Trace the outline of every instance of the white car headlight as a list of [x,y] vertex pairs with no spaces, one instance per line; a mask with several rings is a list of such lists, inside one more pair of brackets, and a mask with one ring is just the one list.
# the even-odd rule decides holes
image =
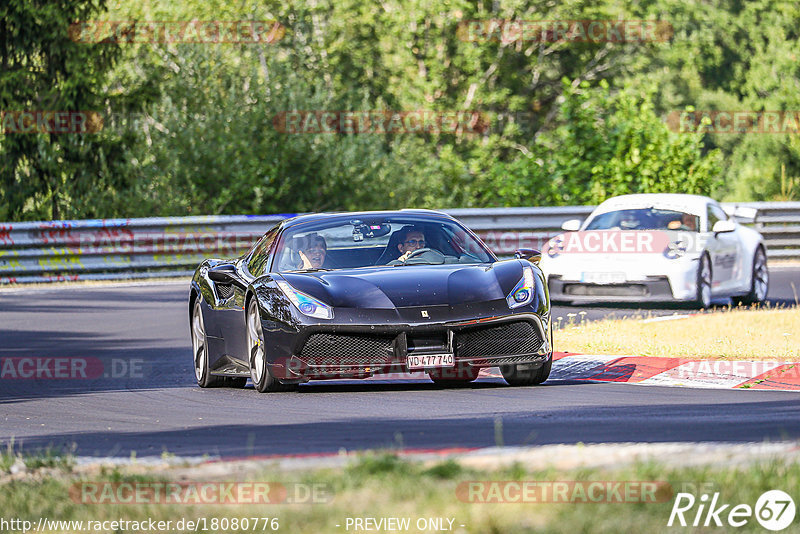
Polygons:
[[518,283],[507,297],[507,301],[509,308],[513,309],[530,303],[532,302],[535,289],[535,283],[532,268],[524,266],[522,279]]
[[333,308],[317,299],[295,289],[288,283],[284,281],[277,281],[277,285],[291,302],[304,314],[311,317],[323,319],[333,319]]

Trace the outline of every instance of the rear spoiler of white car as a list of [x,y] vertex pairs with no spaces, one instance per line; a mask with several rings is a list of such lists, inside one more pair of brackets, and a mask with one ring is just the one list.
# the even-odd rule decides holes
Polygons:
[[758,209],[752,207],[732,205],[722,207],[728,215],[740,220],[745,220],[749,222],[755,222],[758,215]]

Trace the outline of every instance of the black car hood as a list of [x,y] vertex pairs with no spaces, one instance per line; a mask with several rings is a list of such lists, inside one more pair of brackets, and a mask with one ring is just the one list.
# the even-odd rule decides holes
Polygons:
[[335,307],[386,309],[420,306],[455,305],[504,299],[522,277],[522,263],[516,260],[488,264],[466,265],[417,265],[324,271],[304,273],[282,273],[283,278],[294,287]]

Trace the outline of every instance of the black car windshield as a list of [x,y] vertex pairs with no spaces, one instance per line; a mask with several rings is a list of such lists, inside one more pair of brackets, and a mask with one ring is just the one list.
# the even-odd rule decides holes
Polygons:
[[405,216],[372,216],[340,218],[324,218],[317,222],[310,222],[291,227],[284,231],[275,250],[275,258],[272,269],[278,272],[332,269],[345,269],[389,265],[401,267],[419,264],[434,264],[457,263],[466,264],[491,262],[495,260],[482,243],[456,222],[446,219]]
[[590,221],[584,230],[680,230],[697,232],[699,227],[699,216],[678,211],[654,208],[650,208],[626,209],[607,212],[597,215]]

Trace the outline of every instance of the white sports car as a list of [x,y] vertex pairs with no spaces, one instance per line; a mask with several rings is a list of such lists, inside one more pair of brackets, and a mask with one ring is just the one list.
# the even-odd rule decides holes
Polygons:
[[728,214],[715,200],[702,196],[678,194],[635,194],[611,198],[597,207],[583,223],[576,219],[565,222],[561,227],[565,232],[550,240],[543,249],[540,266],[547,277],[551,300],[586,302],[608,301],[627,302],[688,301],[702,307],[710,306],[712,299],[730,297],[735,303],[750,304],[764,301],[767,297],[769,278],[766,250],[761,233],[737,223],[734,217],[755,219],[756,209],[739,207]]

